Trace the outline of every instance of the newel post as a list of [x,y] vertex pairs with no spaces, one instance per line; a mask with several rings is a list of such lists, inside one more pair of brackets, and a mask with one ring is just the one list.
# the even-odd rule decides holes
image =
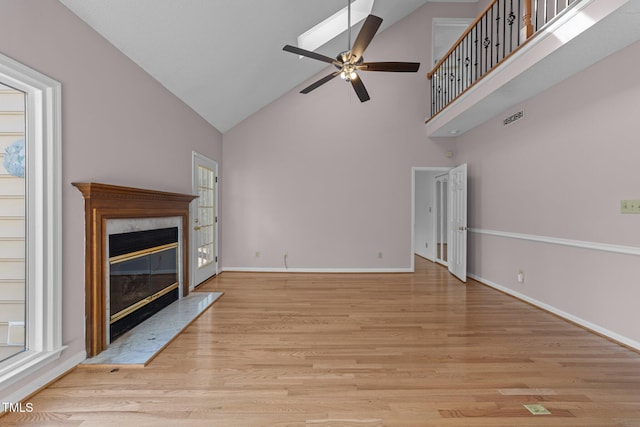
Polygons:
[[533,35],[532,14],[532,0],[524,0],[524,6],[523,25],[520,36],[522,43],[529,39]]

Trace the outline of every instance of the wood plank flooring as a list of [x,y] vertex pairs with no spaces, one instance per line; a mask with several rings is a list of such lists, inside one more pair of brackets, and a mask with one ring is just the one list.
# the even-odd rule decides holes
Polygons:
[[[640,355],[545,312],[475,282],[464,285],[449,276],[444,268],[416,257],[416,274],[258,274],[225,272],[201,287],[205,291],[224,291],[222,297],[144,369],[112,369],[78,368],[30,399],[34,413],[10,413],[0,419],[1,426],[295,426],[314,427],[337,426],[377,427],[382,426],[640,426]],[[552,414],[534,416],[522,405],[542,403]]]

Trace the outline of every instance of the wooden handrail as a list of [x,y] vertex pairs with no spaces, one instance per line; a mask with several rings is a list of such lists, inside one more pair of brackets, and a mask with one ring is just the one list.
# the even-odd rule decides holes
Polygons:
[[[446,54],[442,56],[430,72],[427,73],[427,78],[430,80],[437,70],[453,52],[456,48],[465,38],[472,30],[475,26],[487,13],[494,5],[499,0],[493,0],[483,11],[481,14],[479,14],[452,46]],[[529,2],[531,0],[526,0]]]
[[[493,0],[475,19],[464,32],[456,41],[445,55],[442,56],[430,72],[427,73],[427,77],[430,81],[438,68],[439,69],[446,60],[454,51],[457,47],[466,37],[480,21],[494,6],[499,0]],[[523,17],[523,22],[526,29],[526,37],[527,39],[533,35],[533,27],[531,22],[532,10],[532,0],[524,0],[525,4],[525,14]]]

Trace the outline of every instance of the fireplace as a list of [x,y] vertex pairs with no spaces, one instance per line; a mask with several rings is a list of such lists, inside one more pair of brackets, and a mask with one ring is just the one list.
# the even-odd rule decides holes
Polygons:
[[[154,310],[188,294],[189,274],[189,204],[196,196],[96,183],[72,183],[81,191],[85,201],[85,284],[86,346],[87,356],[92,357],[106,349],[112,339],[151,315]],[[157,233],[162,236],[154,243],[148,243],[148,238],[157,239]],[[125,296],[113,296],[111,288],[118,293],[125,292]]]
[[179,250],[178,227],[164,228],[110,234],[108,225],[108,278],[107,315],[109,331],[109,342],[126,332],[178,299],[180,295],[179,288],[178,248]]

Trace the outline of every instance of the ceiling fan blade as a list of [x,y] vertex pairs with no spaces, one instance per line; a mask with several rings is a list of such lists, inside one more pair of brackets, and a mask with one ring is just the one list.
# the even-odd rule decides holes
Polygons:
[[333,73],[326,76],[300,91],[300,93],[306,94],[324,84],[336,77],[341,72],[337,71]]
[[420,63],[408,62],[365,62],[358,66],[357,65],[357,69],[365,71],[372,71],[395,72],[417,72],[420,66]]
[[363,83],[359,77],[360,76],[356,76],[356,78],[352,79],[351,78],[351,83],[357,95],[361,102],[364,102],[369,100],[370,98],[368,93]]
[[285,45],[282,50],[289,52],[314,59],[332,64],[336,63],[341,65],[337,60],[324,55],[289,45]]
[[383,20],[383,19],[374,15],[368,15],[355,41],[351,50],[354,62],[358,61],[369,44],[375,35]]

